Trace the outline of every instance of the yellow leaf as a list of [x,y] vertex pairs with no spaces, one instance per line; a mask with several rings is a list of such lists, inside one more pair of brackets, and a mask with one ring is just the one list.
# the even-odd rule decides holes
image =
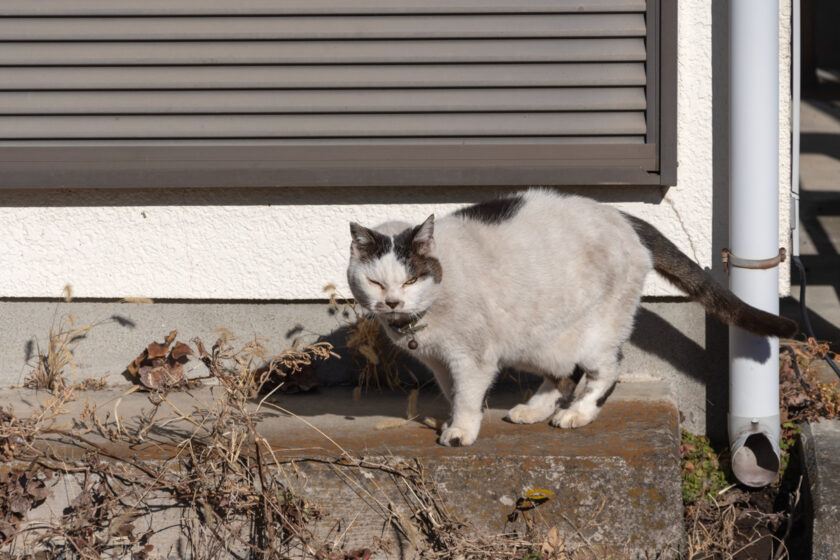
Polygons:
[[529,499],[536,501],[545,501],[549,499],[555,495],[551,490],[545,489],[535,489],[531,490],[527,490],[524,495]]

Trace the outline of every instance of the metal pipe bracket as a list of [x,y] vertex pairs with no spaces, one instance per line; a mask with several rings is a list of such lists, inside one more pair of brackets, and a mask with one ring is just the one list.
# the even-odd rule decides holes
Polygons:
[[786,260],[786,248],[780,248],[777,256],[766,259],[747,259],[739,257],[733,254],[727,247],[722,250],[722,260],[726,274],[729,275],[730,270],[730,266],[734,267],[750,269],[769,269],[777,266]]

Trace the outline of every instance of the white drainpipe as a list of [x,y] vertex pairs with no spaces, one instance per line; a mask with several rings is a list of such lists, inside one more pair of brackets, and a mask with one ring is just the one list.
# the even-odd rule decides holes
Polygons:
[[[779,9],[778,0],[730,0],[730,90],[731,94],[730,181],[730,252],[740,259],[761,260],[777,257],[779,234],[778,208],[779,185],[779,70]],[[774,480],[778,472],[780,427],[779,406],[778,339],[755,336],[736,327],[730,327],[730,407],[728,426],[733,472],[742,483],[756,487],[765,486]],[[747,303],[771,313],[778,313],[778,268],[752,269],[733,266],[730,270],[730,290]]]

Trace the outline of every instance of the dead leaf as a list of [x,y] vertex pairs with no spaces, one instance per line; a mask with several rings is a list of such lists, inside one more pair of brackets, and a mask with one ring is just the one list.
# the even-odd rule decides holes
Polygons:
[[541,553],[546,560],[564,560],[568,557],[565,551],[565,543],[560,533],[559,529],[555,526],[550,529],[541,547]]
[[23,514],[27,512],[30,508],[30,501],[23,496],[19,495],[14,495],[9,501],[9,509],[14,513]]
[[210,355],[207,351],[202,341],[197,338],[193,338],[193,342],[196,346],[198,350],[200,359],[204,360],[206,359],[210,359]]
[[133,532],[135,528],[132,523],[125,523],[118,528],[115,534],[121,537],[126,537],[133,541]]
[[165,357],[168,351],[168,345],[165,346],[156,342],[153,342],[147,346],[146,352],[146,356],[148,359],[163,358]]
[[[177,330],[172,330],[165,338],[163,343],[152,342],[147,347],[126,369],[133,376],[139,378],[140,385],[150,390],[163,390],[180,386],[185,383],[183,365],[194,352],[188,345],[178,342],[171,350],[169,349],[177,335]],[[203,346],[199,346],[200,351],[204,351]]]
[[180,385],[183,380],[183,366],[180,364],[166,364],[159,366],[144,366],[139,369],[139,375],[141,384],[146,388],[158,391],[174,387]]
[[11,523],[4,519],[0,519],[0,536],[6,538],[10,538],[16,531],[16,527]]
[[146,357],[146,350],[145,350],[133,360],[126,368],[129,373],[135,377],[139,375],[138,371]]
[[31,479],[26,486],[26,492],[37,502],[43,501],[50,495],[50,491],[42,480],[36,479]]
[[193,355],[192,349],[188,345],[179,342],[175,344],[170,353],[171,359],[175,361],[181,360],[181,358],[185,358]]

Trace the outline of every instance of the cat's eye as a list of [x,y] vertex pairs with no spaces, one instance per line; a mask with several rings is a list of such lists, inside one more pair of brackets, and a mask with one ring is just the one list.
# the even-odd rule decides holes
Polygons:
[[372,278],[367,278],[368,282],[384,290],[385,288],[385,286],[381,283],[371,279]]
[[418,277],[412,277],[403,284],[406,285],[410,285],[416,283],[418,279]]

